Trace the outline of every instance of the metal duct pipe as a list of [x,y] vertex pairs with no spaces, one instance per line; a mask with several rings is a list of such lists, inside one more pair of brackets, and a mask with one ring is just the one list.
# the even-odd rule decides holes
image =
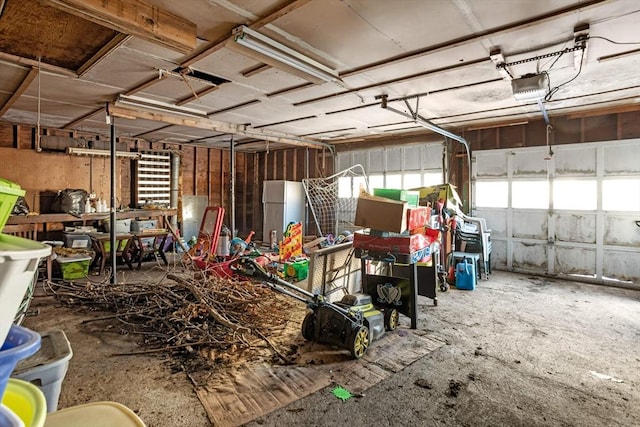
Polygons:
[[404,101],[411,114],[401,110],[388,106],[387,100],[387,95],[381,95],[381,107],[412,120],[417,124],[446,137],[447,137],[463,144],[466,150],[468,165],[468,205],[468,214],[472,216],[472,207],[471,174],[471,150],[467,141],[460,136],[452,133],[434,124],[428,120],[420,116],[417,111],[414,112],[405,98]]
[[[170,208],[178,208],[179,186],[179,176],[181,155],[173,152],[171,155],[171,164],[170,187]],[[171,224],[174,229],[177,229],[177,215],[173,215],[170,219]]]

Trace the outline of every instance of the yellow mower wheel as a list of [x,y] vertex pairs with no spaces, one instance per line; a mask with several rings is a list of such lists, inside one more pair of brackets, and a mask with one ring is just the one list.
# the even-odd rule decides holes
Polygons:
[[350,347],[350,351],[354,358],[358,359],[365,355],[369,344],[369,329],[365,326],[360,326],[356,332],[353,336],[352,341]]

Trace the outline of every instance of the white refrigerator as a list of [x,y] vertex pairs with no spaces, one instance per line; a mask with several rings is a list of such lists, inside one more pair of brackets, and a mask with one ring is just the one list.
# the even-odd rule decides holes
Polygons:
[[304,231],[305,221],[305,195],[303,186],[301,182],[279,180],[263,181],[263,194],[262,198],[263,204],[263,242],[270,242],[270,234],[272,230],[276,230],[278,242],[282,240],[283,233],[290,222],[302,222]]

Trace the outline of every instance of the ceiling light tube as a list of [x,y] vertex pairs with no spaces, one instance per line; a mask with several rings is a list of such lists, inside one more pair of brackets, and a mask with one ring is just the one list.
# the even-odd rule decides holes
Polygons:
[[[251,56],[277,68],[278,68],[278,63],[302,72],[309,81],[322,81],[326,82],[339,80],[338,72],[286,46],[244,26],[240,26],[233,31],[233,42],[252,51],[261,56],[251,55]],[[265,57],[276,61],[275,65],[272,61],[265,60]]]
[[[71,155],[75,155],[84,156],[82,155],[91,156],[95,156],[110,157],[111,153],[110,150],[106,150],[92,149],[77,147],[66,147],[67,154]],[[125,158],[138,159],[140,158],[140,153],[120,151],[116,151],[116,157],[121,157]]]

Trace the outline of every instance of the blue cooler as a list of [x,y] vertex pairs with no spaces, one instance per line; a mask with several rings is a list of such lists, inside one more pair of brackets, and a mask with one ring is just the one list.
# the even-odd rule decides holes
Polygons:
[[473,259],[464,257],[461,263],[456,264],[455,285],[457,289],[466,290],[474,290],[476,286],[476,266]]

